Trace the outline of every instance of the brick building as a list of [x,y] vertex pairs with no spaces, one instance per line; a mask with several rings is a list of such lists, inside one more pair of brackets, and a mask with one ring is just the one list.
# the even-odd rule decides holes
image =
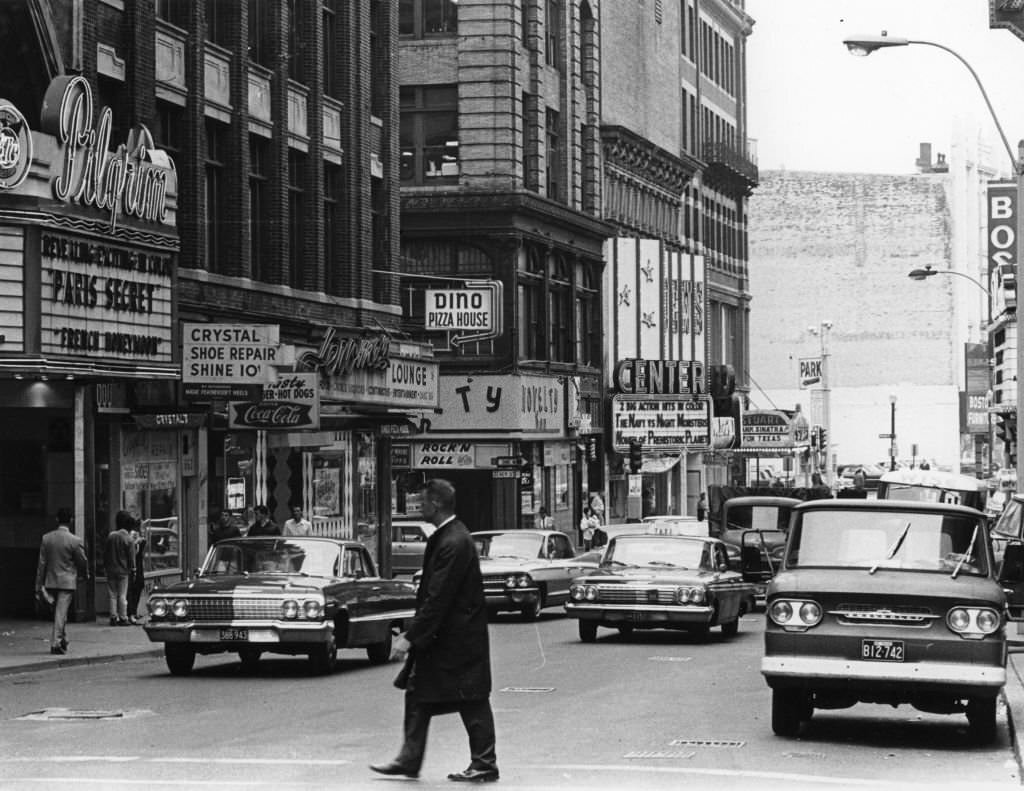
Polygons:
[[[820,386],[800,389],[799,361],[822,353],[821,322],[832,322],[828,335],[832,463],[890,463],[889,439],[877,435],[890,433],[894,395],[897,459],[910,459],[915,444],[919,455],[959,471],[962,458],[974,460],[973,441],[967,438],[961,448],[961,394],[965,387],[965,347],[985,342],[989,311],[985,289],[989,285],[985,231],[985,186],[993,171],[977,164],[985,159],[963,141],[936,164],[925,146],[915,174],[895,175],[765,171],[751,209],[751,401],[761,408],[793,409],[799,403],[812,424],[821,422]],[[912,269],[955,270],[968,277],[932,277],[921,283],[907,278]],[[810,474],[798,464],[786,470],[787,476]]]
[[[118,509],[130,510],[148,530],[147,575],[151,582],[193,568],[205,552],[208,519],[224,508],[244,518],[247,509],[264,502],[281,521],[292,503],[303,504],[320,534],[360,537],[377,547],[377,525],[388,508],[387,427],[437,403],[437,370],[429,349],[397,335],[402,313],[394,271],[398,257],[398,182],[397,2],[162,0],[153,3],[95,0],[72,4],[14,0],[0,7],[5,35],[1,52],[10,80],[5,124],[25,152],[35,142],[33,171],[0,184],[8,225],[4,281],[5,331],[0,387],[8,388],[3,456],[24,466],[4,471],[1,541],[6,563],[2,578],[20,594],[0,597],[12,612],[29,610],[35,552],[58,507],[72,506],[100,581],[99,550]],[[317,393],[304,413],[320,416],[285,430],[228,405],[258,403],[275,380],[275,367],[259,366],[260,378],[249,379],[239,366],[204,367],[192,391],[181,384],[183,333],[192,324],[265,327],[270,353],[237,336],[205,349],[228,360],[269,354],[281,370],[306,375]],[[133,212],[139,195],[112,192],[120,172],[161,179],[161,212]],[[67,187],[70,156],[61,176],[59,156],[77,144],[88,152],[91,172],[109,180],[75,193]],[[105,610],[105,594],[82,587],[79,608]],[[94,136],[63,143],[59,124],[73,121]],[[140,268],[135,278],[113,277],[122,259]],[[42,258],[42,286],[22,264]],[[62,103],[46,92],[54,84],[67,87]]]

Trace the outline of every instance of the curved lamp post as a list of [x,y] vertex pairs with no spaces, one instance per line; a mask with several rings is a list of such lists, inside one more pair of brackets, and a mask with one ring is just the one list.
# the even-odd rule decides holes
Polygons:
[[[931,41],[892,37],[884,32],[878,36],[871,35],[846,38],[843,42],[852,55],[867,56],[880,49],[916,45],[930,46],[947,52],[967,68],[979,89],[998,132],[1011,163],[1011,169],[1016,179],[1015,229],[1017,244],[1015,263],[1018,273],[1017,282],[1020,283],[1021,247],[1024,242],[1024,140],[1019,142],[1016,157],[980,79],[968,61],[950,47]],[[968,275],[950,270],[935,270],[928,267],[911,271],[909,276],[914,279],[924,279],[940,272],[959,275],[975,282],[991,297],[989,290]],[[1024,369],[1024,340],[1018,323],[1016,365],[1019,379]],[[1024,387],[1018,386],[1016,400],[1016,419],[1019,427],[1024,411]],[[1018,451],[1016,464],[1017,492],[1024,492],[1024,467]]]
[[978,280],[964,273],[950,269],[937,270],[932,268],[931,265],[927,265],[923,268],[915,268],[908,273],[909,278],[916,281],[922,281],[937,274],[945,274],[959,276],[968,280],[981,289],[991,300],[992,296],[991,291]]

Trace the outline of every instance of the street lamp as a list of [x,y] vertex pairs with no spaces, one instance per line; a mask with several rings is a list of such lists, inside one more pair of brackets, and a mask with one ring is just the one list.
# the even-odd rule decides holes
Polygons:
[[897,396],[892,393],[889,398],[891,409],[890,442],[890,471],[896,470],[896,454],[897,450],[896,443],[895,417]]
[[991,299],[992,295],[991,291],[978,280],[964,273],[950,269],[939,270],[933,269],[931,265],[927,265],[923,268],[915,268],[908,273],[909,278],[916,281],[922,281],[930,277],[940,274],[956,275],[964,278],[970,281],[979,288]]
[[[979,89],[1010,160],[1011,171],[1016,177],[1015,223],[1017,282],[1021,281],[1021,245],[1024,238],[1024,139],[1019,142],[1016,157],[1012,149],[981,81],[974,69],[959,53],[947,46],[931,41],[891,37],[884,32],[879,36],[861,36],[845,39],[843,43],[853,55],[866,56],[880,49],[913,45],[923,45],[940,49],[952,55],[966,67]],[[1018,319],[1016,354],[1018,380],[1024,373],[1024,338]],[[1019,427],[1024,411],[1024,387],[1018,385],[1016,399],[1016,419]],[[1017,479],[1017,491],[1024,491],[1024,466],[1019,459],[1016,465]],[[931,276],[926,274],[921,278]]]

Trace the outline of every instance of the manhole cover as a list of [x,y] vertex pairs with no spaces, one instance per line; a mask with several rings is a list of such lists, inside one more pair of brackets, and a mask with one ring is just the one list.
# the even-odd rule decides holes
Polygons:
[[690,759],[694,757],[695,753],[691,752],[673,751],[632,751],[625,754],[623,758],[630,759]]
[[670,662],[687,662],[692,660],[692,657],[668,656],[653,656],[649,657],[649,661]]
[[552,692],[556,689],[552,687],[505,687],[500,690],[501,692],[518,693],[545,693]]
[[745,746],[745,741],[706,739],[676,739],[669,742],[671,746],[710,747],[738,748]]
[[21,720],[54,721],[52,720],[70,721],[120,720],[153,714],[147,710],[89,710],[58,708],[49,708],[42,710],[25,714],[17,718]]

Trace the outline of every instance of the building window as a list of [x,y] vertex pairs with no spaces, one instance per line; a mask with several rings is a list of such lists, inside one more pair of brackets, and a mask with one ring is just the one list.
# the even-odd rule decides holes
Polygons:
[[545,9],[545,55],[548,65],[561,67],[559,63],[559,40],[560,36],[559,11],[559,0],[546,0]]
[[525,250],[521,270],[519,274],[518,298],[519,326],[519,358],[530,360],[544,360],[546,329],[544,313],[545,260],[543,249],[529,245]]
[[549,345],[549,359],[553,361],[573,362],[573,323],[572,318],[573,296],[572,272],[563,254],[554,253],[551,260],[551,279],[548,293],[550,325],[548,329]]
[[546,184],[547,196],[554,200],[562,199],[560,178],[561,172],[561,149],[559,131],[559,113],[550,109],[546,109]]
[[337,0],[324,0],[322,7],[323,21],[322,35],[323,39],[323,91],[325,95],[338,98],[338,81],[336,73],[337,67],[338,25]]
[[271,2],[246,3],[248,9],[249,35],[249,57],[251,61],[268,67],[272,67],[271,56],[270,15],[273,8],[276,4]]
[[443,35],[454,35],[458,32],[457,17],[458,4],[456,0],[399,0],[399,31],[400,35],[422,38],[426,36]]
[[454,183],[459,173],[458,100],[457,86],[403,86],[400,91],[400,119],[401,179],[403,184],[418,185],[437,183]]
[[600,364],[602,354],[598,320],[600,307],[597,278],[592,268],[582,262],[577,264],[576,319],[575,341],[576,345],[576,363],[580,365],[596,367]]
[[157,101],[157,127],[155,131],[155,144],[164,151],[177,163],[182,143],[181,136],[184,125],[182,108],[170,103]]
[[236,7],[234,4],[221,2],[206,2],[205,7],[206,39],[214,44],[225,46],[229,44],[228,40],[230,17]]
[[304,240],[305,236],[304,199],[303,185],[307,163],[305,154],[295,149],[290,149],[288,167],[289,240],[290,286],[297,288],[303,287],[303,266],[305,259]]
[[207,117],[205,124],[206,143],[205,182],[205,217],[207,270],[214,272],[224,272],[226,267],[227,249],[223,211],[226,198],[224,180],[227,130],[224,125]]
[[289,48],[288,55],[289,78],[303,84],[305,80],[303,65],[303,58],[305,26],[305,8],[309,0],[288,0],[288,44]]
[[270,256],[267,184],[267,165],[269,153],[269,142],[263,137],[256,135],[250,135],[250,160],[249,189],[250,197],[249,234],[251,273],[252,278],[258,280],[266,280],[269,273],[269,260]]
[[341,167],[325,161],[323,170],[324,188],[323,220],[324,224],[324,251],[326,267],[326,280],[328,293],[340,295],[342,286],[339,269],[339,249],[336,238],[340,230],[339,219],[339,204]]
[[156,17],[180,28],[188,30],[189,9],[192,0],[156,0],[155,9]]

